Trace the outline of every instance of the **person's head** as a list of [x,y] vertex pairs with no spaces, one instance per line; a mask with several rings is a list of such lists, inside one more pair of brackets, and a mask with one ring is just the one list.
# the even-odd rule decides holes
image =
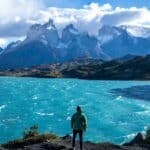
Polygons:
[[78,111],[76,112],[82,113],[82,110],[80,106],[77,106],[76,110]]

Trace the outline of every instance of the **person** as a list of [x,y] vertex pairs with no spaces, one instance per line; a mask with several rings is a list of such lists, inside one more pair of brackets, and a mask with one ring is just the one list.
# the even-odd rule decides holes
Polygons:
[[85,116],[82,112],[82,110],[80,106],[77,106],[76,111],[76,113],[74,113],[71,119],[71,127],[73,130],[73,134],[72,145],[72,149],[75,150],[75,143],[76,135],[79,134],[80,144],[80,150],[84,149],[83,148],[83,132],[85,132],[87,127],[87,121]]

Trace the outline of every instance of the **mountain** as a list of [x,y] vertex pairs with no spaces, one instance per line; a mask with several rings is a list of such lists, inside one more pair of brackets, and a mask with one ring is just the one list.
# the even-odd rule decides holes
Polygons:
[[129,54],[127,55],[126,55],[120,58],[117,58],[116,61],[117,61],[123,62],[128,61],[133,59],[138,56],[130,54]]
[[150,38],[150,27],[137,26],[129,25],[121,25],[120,27],[123,29],[128,30],[126,31],[136,37]]
[[115,60],[105,62],[105,61],[97,59],[76,59],[72,61],[65,63],[53,64],[36,66],[36,67],[17,69],[12,69],[4,71],[0,71],[0,76],[5,76],[3,75],[10,76],[19,76],[28,77],[26,76],[34,77],[55,78],[76,78],[85,79],[106,80],[150,80],[150,66],[149,68],[150,60],[150,55],[146,56],[136,56],[131,59],[125,61]]
[[3,50],[0,46],[0,54]]
[[103,27],[99,29],[98,34],[98,39],[101,44],[102,45],[109,42],[110,41],[114,39],[123,33],[125,31],[121,28],[108,26],[107,25],[103,25],[105,26],[101,26]]
[[27,41],[40,40],[44,45],[48,46],[48,45],[52,47],[56,47],[57,43],[58,45],[59,39],[58,32],[53,22],[54,21],[50,19],[49,22],[45,23],[44,25],[36,24],[32,26],[31,27],[28,32],[27,35],[27,39],[26,39]]
[[43,25],[37,24],[31,26],[27,34],[27,38],[23,41],[21,42],[17,42],[9,44],[2,54],[0,56],[0,69],[14,68],[30,66],[38,65],[48,63],[53,63],[57,61],[57,56],[55,56],[55,50],[52,50],[59,40],[57,30],[54,25],[52,20],[49,21],[49,22]]
[[79,34],[80,34],[78,30],[74,28],[73,24],[69,24],[71,25],[68,25],[63,29],[62,34],[62,42],[68,44],[66,43],[70,44],[67,42],[72,41],[76,38],[77,38]]
[[[115,27],[111,26],[105,26],[105,25],[100,28],[97,36],[93,36],[88,34],[88,32],[80,32],[75,28],[73,24],[67,25],[62,31],[61,37],[59,36],[57,28],[54,24],[53,20],[50,19],[47,23],[43,24],[35,24],[31,26],[27,33],[25,41],[18,41],[10,43],[0,54],[0,69],[2,70],[7,69],[11,69],[28,67],[37,66],[43,64],[47,64],[62,63],[66,62],[82,57],[88,58],[108,60],[117,59],[124,56],[129,55],[141,55],[139,56],[150,54],[150,41],[149,34],[150,30],[144,28],[144,37],[139,37],[135,36],[128,31],[130,27],[124,26]],[[138,30],[142,31],[142,27]]]
[[112,80],[150,80],[150,66],[149,68],[150,60],[150,55],[146,55],[148,56],[138,56],[133,58],[126,61],[120,61],[114,60],[101,63],[102,64],[98,63],[94,62],[95,63],[90,63],[87,65],[77,66],[74,68],[68,69],[68,68],[63,70],[63,76],[65,77],[78,78],[87,79]]
[[107,55],[114,59],[117,58],[122,57],[128,54],[137,55],[145,55],[150,54],[150,38],[138,37],[136,37],[128,33],[127,30],[120,27],[115,27],[103,26],[99,31],[99,36],[98,34],[101,43],[101,47],[106,55]]
[[9,44],[2,54],[0,56],[0,69],[18,68],[35,66],[37,65],[44,64],[48,64],[60,62],[64,62],[80,57],[99,58],[104,57],[102,58],[107,59],[108,56],[103,52],[96,37],[92,36],[91,36],[87,33],[81,33],[71,24],[67,26],[63,29],[61,38],[60,36],[59,38],[58,32],[52,20],[48,20],[50,21],[42,25],[40,24],[36,24],[31,26],[27,34],[27,36],[25,40],[21,42],[20,41],[14,42]]
[[8,51],[12,51],[16,48],[14,47],[20,46],[18,45],[22,42],[18,40],[19,41],[9,43],[5,49],[5,53],[10,52]]

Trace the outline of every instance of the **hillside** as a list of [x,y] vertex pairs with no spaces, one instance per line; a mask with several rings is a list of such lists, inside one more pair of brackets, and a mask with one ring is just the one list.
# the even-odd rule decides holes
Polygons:
[[6,70],[4,71],[0,71],[0,76],[12,76],[29,77],[33,77],[54,78],[74,78],[85,79],[106,80],[150,80],[150,66],[149,68],[150,60],[150,55],[146,55],[148,56],[138,56],[131,58],[133,59],[127,59],[126,62],[123,56],[123,62],[121,59],[117,60],[107,61],[106,62],[98,59],[79,59],[71,61],[67,63],[59,63],[47,65],[42,65],[29,68],[13,69]]

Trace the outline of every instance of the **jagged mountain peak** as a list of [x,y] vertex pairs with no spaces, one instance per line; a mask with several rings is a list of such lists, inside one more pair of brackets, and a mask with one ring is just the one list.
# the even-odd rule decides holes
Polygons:
[[103,44],[106,43],[121,35],[128,35],[127,31],[124,29],[120,27],[112,26],[105,25],[101,27],[98,32],[98,39],[102,45]]
[[30,28],[29,30],[37,30],[41,28],[41,24],[33,24]]
[[72,24],[70,24],[65,27],[68,28],[74,29],[74,25]]
[[112,34],[117,36],[124,32],[126,32],[126,30],[124,30],[124,29],[119,27],[113,26],[103,25],[105,26],[102,26],[99,30],[99,35],[105,35],[103,34],[108,35]]
[[136,37],[138,37],[149,38],[150,36],[150,27],[145,26],[131,25],[121,25],[120,27],[125,30],[132,35]]
[[67,43],[70,41],[74,40],[76,37],[77,36],[79,35],[79,31],[72,25],[74,24],[70,24],[68,25],[63,29],[62,34],[62,42]]
[[52,19],[49,19],[49,21],[43,25],[43,27],[49,30],[53,30],[52,29],[56,30],[56,28]]
[[72,34],[78,34],[79,32],[74,26],[73,24],[71,24],[67,25],[64,29],[63,32],[68,32]]
[[[52,19],[49,19],[49,21],[42,25],[43,24],[34,24],[31,26],[29,30],[36,30],[47,29],[52,29],[56,28]],[[51,27],[52,28],[50,28],[50,27]]]
[[[1,54],[0,61],[0,65],[4,68],[9,68],[27,66],[31,66],[37,64],[50,63],[67,61],[71,59],[75,59],[82,56],[86,56],[94,58],[99,58],[107,60],[125,56],[125,55],[130,54],[137,55],[150,54],[150,48],[149,41],[150,43],[150,38],[138,38],[130,34],[126,29],[120,26],[114,27],[116,26],[107,26],[105,25],[100,28],[98,36],[92,36],[87,32],[80,32],[75,28],[73,24],[70,24],[65,27],[62,32],[62,36],[59,37],[57,29],[52,19],[44,24],[35,24],[31,26],[27,34],[27,38],[18,45],[18,43],[12,43],[5,49],[6,53]],[[30,58],[30,62],[25,61]]]
[[44,24],[43,25],[39,24],[32,25],[27,34],[27,37],[26,42],[32,41],[34,40],[42,42],[45,46],[49,46],[54,47],[58,44],[59,38],[58,32],[56,27],[55,27],[54,23],[52,19],[48,19],[50,20]]

